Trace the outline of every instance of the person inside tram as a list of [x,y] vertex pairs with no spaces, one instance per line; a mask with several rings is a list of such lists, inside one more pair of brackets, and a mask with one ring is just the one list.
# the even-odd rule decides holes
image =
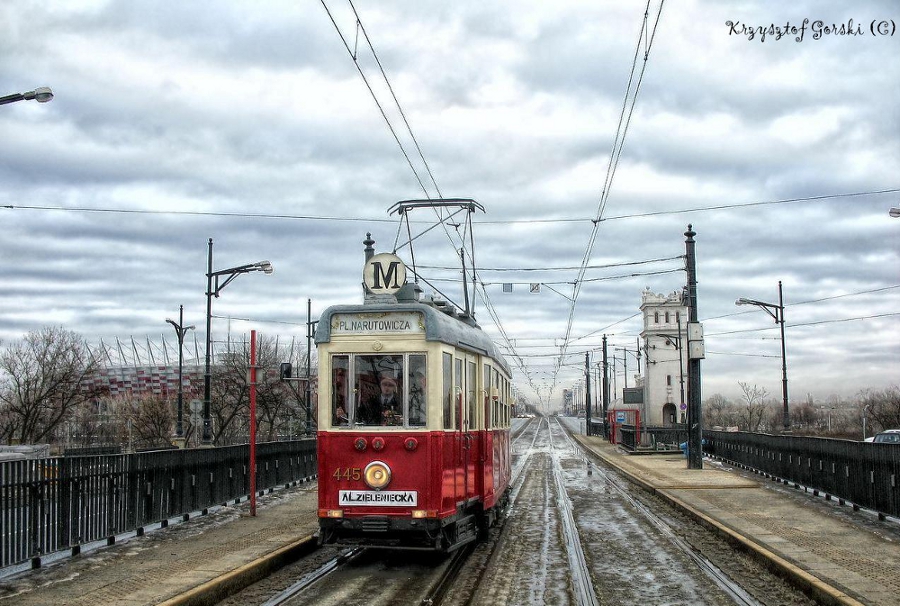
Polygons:
[[366,403],[360,410],[360,422],[372,425],[402,425],[403,421],[402,415],[403,411],[401,398],[398,394],[399,387],[397,381],[391,373],[382,373],[379,382],[379,392]]
[[426,422],[426,378],[424,367],[415,369],[412,374],[411,379],[409,401],[409,424],[412,426],[423,426]]
[[333,370],[333,387],[332,391],[333,405],[333,414],[332,425],[346,425],[349,421],[349,417],[346,410],[347,376],[347,372],[346,368],[336,366]]

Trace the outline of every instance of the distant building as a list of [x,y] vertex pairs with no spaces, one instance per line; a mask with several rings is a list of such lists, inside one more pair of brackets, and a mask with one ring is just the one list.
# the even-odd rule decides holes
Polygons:
[[[155,396],[164,399],[174,399],[178,392],[178,366],[154,365],[144,366],[101,367],[94,376],[85,380],[85,384],[107,388],[110,397],[130,397]],[[184,400],[201,399],[204,376],[204,366],[192,365],[182,367]]]
[[642,292],[642,301],[640,309],[643,314],[642,347],[646,359],[642,411],[643,423],[650,425],[670,425],[685,422],[686,412],[687,359],[687,326],[688,312],[679,290],[667,295],[655,294],[648,288]]

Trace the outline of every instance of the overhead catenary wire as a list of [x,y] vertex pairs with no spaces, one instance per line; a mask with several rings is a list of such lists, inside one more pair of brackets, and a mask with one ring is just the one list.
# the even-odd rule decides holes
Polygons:
[[[794,323],[785,323],[785,328],[795,328],[827,324],[840,323],[854,321],[861,321],[896,316],[900,316],[900,312],[887,312],[889,313],[876,314],[846,318],[840,318],[806,322]],[[763,328],[745,329],[704,334],[705,337],[721,336],[725,335],[745,333],[766,331],[778,329],[778,326],[768,326]]]
[[382,64],[354,5],[352,0],[348,0],[350,6],[356,18],[357,25],[362,32],[387,86],[395,103],[422,162],[437,193],[439,198],[444,198],[434,176],[414,134],[400,103],[396,95]]
[[[589,266],[588,269],[602,269],[647,264],[680,259],[684,259],[684,255],[678,255],[676,256],[659,258],[636,261],[631,261]],[[487,268],[483,267],[479,268],[479,272],[525,272],[548,271],[570,271],[578,268],[574,266],[562,266],[564,267],[524,268]],[[455,267],[419,265],[421,268],[447,270],[455,270]]]
[[[585,278],[583,282],[595,282],[615,280],[646,276],[650,276],[681,272],[684,268],[676,268],[663,270],[643,272],[593,278]],[[572,281],[551,281],[529,282],[506,281],[500,282],[488,282],[479,280],[479,283],[485,286],[505,284],[522,285],[539,284],[542,286],[554,286],[572,284]],[[460,282],[461,278],[434,278],[433,281],[438,282]],[[568,299],[564,294],[563,296]]]
[[[809,300],[793,302],[789,304],[784,304],[784,308],[808,304],[823,302],[843,298],[867,294],[871,294],[894,289],[900,288],[900,284],[877,288],[836,295]],[[753,309],[704,318],[703,321],[707,322],[720,319],[755,313],[759,310]]]
[[[354,14],[357,32],[362,31],[364,37],[378,68],[417,152],[439,198],[443,199],[443,195],[437,183],[436,179],[416,137],[375,48],[352,1],[347,1]],[[425,195],[428,200],[432,198],[415,168],[392,126],[359,64],[357,52],[350,52],[352,59],[384,118]],[[442,210],[435,208],[433,210],[446,236],[456,251],[456,245],[445,223],[450,217],[444,218]],[[346,41],[324,0],[321,1],[349,52]],[[409,220],[406,216],[408,242],[410,245],[413,239]],[[401,221],[394,244],[394,252],[399,246]],[[457,234],[462,242],[464,247],[464,237]],[[409,252],[412,256],[412,247]]]
[[[395,223],[395,219],[375,217],[364,217],[271,213],[139,209],[51,205],[35,205],[1,204],[0,209],[13,210],[98,213],[147,215],[214,217],[250,219],[320,221],[372,223]],[[738,203],[663,211],[656,211],[607,217],[601,221],[628,220],[680,214],[749,208],[767,205],[777,205],[804,202],[819,202],[841,198],[900,193],[900,187],[860,192],[852,192],[773,200]],[[472,221],[476,225],[501,225],[573,223],[587,223],[593,220],[588,217],[550,218],[544,219],[536,217],[526,219],[488,220]],[[413,221],[412,223],[431,224],[431,222]]]
[[[394,128],[383,107],[359,63],[357,55],[351,48],[325,1],[326,0],[320,0],[322,5],[352,60],[358,72],[381,114],[393,137],[420,187],[427,198],[431,197],[427,189]],[[359,23],[359,19],[357,15],[357,23]]]
[[[608,217],[600,220],[610,220],[610,218]],[[482,284],[491,284],[490,282],[486,282]],[[478,270],[482,272],[485,270],[483,269]],[[582,281],[578,283],[581,284],[584,282]],[[653,213],[646,215],[649,216]],[[621,182],[621,176],[619,179],[620,179]],[[435,184],[436,187],[436,182],[434,182]],[[423,175],[423,179],[424,181],[424,177]],[[483,273],[482,276],[483,278]],[[354,10],[355,12],[355,9]],[[426,182],[427,184],[427,181]]]
[[[648,0],[636,46],[630,74],[611,154],[609,159],[596,215],[592,222],[591,233],[573,289],[563,344],[560,348],[560,357],[565,354],[574,321],[578,297],[582,288],[585,268],[589,264],[601,222],[609,197],[616,171],[639,92],[665,0],[660,2],[652,32],[647,41],[650,0]],[[642,40],[646,42],[643,59],[633,95],[631,89]]]
[[[352,1],[347,0],[356,19],[357,30],[362,32],[411,138],[439,197],[443,198],[436,180],[415,136],[370,38]],[[405,150],[360,66],[355,52],[351,51],[348,44],[324,0],[320,0],[344,44],[390,130],[427,198],[432,199]],[[456,231],[461,245],[458,250],[455,242],[447,227],[446,223],[453,215],[444,218],[443,213],[436,208],[433,208],[438,220],[455,251],[459,251],[460,258],[463,264],[463,281],[465,281],[466,237],[468,229],[469,243],[468,255],[472,261],[471,265],[473,289],[477,280],[475,258],[474,234],[470,227],[470,220],[465,222],[463,233],[459,234],[458,225]],[[415,276],[415,263],[411,245],[414,239],[419,237],[432,228],[413,237],[408,216],[401,218],[394,244],[394,252],[405,245],[400,244],[400,231],[404,218],[406,219],[408,244],[413,261]],[[492,318],[500,331],[505,332],[495,310],[491,309]],[[469,299],[466,295],[465,312],[474,314],[474,296],[473,299],[473,309],[469,310]]]
[[[361,31],[381,73],[382,77],[399,112],[416,149],[439,197],[443,198],[440,189],[409,122],[371,40],[352,1],[347,1],[354,14],[357,32]],[[361,67],[356,52],[351,50],[347,41],[325,1],[321,0],[322,5],[355,65],[390,131],[427,199],[432,199],[428,189],[424,184],[379,100]],[[434,212],[448,239],[456,251],[456,245],[445,223],[449,217],[445,219],[442,212],[435,208]],[[402,216],[394,244],[394,252],[400,247],[400,231],[403,221]],[[409,222],[406,216],[408,244],[412,244],[413,238]],[[465,234],[457,234],[460,238],[463,250],[465,247]],[[413,254],[410,246],[410,254]]]

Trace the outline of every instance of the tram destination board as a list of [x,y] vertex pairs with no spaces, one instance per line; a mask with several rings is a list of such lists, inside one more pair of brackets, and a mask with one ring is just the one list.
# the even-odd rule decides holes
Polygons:
[[338,313],[332,317],[331,328],[333,334],[353,334],[376,333],[401,334],[420,334],[424,332],[424,321],[421,313],[415,312],[386,312],[384,313],[358,313],[354,314]]

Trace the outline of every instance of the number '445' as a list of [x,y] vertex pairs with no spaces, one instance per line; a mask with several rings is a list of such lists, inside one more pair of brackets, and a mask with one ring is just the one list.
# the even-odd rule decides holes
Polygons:
[[361,479],[361,468],[337,467],[332,475],[335,481],[351,481],[349,480],[357,481]]

